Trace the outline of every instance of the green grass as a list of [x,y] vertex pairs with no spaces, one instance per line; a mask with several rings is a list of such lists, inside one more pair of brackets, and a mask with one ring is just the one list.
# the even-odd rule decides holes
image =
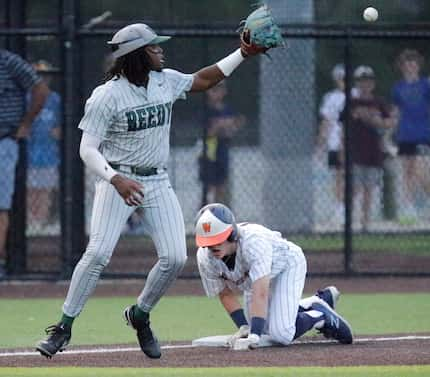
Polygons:
[[[410,255],[410,254],[430,256],[430,235],[420,234],[409,234],[401,235],[397,234],[389,235],[375,235],[370,234],[366,235],[353,235],[353,246],[356,251],[381,252],[385,252],[389,251],[394,253]],[[315,237],[294,236],[288,237],[292,242],[296,243],[302,247],[304,251],[342,251],[344,246],[343,239],[343,235],[329,235],[325,236]]]
[[[216,377],[221,376],[244,377],[374,377],[422,377],[430,375],[430,365],[424,366],[385,366],[320,368],[312,367],[296,368],[112,368],[0,368],[0,377],[76,377],[80,376],[95,377],[101,376],[106,377],[152,376],[159,377]],[[338,309],[351,323],[356,335],[430,332],[430,323],[427,316],[430,311],[430,294],[345,294],[341,296]],[[224,312],[218,300],[201,297],[164,297],[155,309],[152,317],[153,327],[162,341],[173,340],[189,340],[203,336],[231,333],[234,329],[231,320]],[[42,337],[42,328],[57,321],[60,315],[62,300],[56,299],[0,300],[0,348],[31,347]],[[121,317],[123,307],[135,301],[134,297],[114,297],[110,298],[91,298],[82,314],[76,321],[73,334],[73,345],[95,344],[136,343],[134,332],[126,328]]]
[[[342,294],[339,304],[338,311],[348,319],[357,335],[430,332],[430,322],[427,317],[430,310],[430,294],[418,293],[416,294]],[[153,311],[152,320],[154,329],[161,341],[190,340],[200,337],[234,332],[234,325],[217,300],[204,297],[191,296],[193,297],[164,297]],[[2,299],[0,303],[0,348],[31,347],[43,336],[43,330],[47,325],[57,322],[60,317],[63,300],[57,299]],[[73,334],[73,344],[98,344],[135,343],[135,336],[133,331],[126,327],[122,319],[122,311],[124,307],[135,302],[135,297],[93,298],[89,300],[81,316],[76,319]]]
[[90,377],[129,377],[136,376],[167,377],[217,377],[221,376],[242,377],[352,377],[428,377],[430,374],[430,366],[379,366],[375,367],[346,367],[324,368],[307,367],[299,368],[295,367],[289,368],[183,368],[153,368],[149,369],[137,368],[27,368],[0,368],[0,376],[15,377],[79,377],[83,376]]

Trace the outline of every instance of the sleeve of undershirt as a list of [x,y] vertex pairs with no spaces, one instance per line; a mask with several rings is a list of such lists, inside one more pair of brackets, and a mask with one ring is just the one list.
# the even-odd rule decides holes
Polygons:
[[101,139],[98,137],[90,134],[84,131],[83,133],[80,145],[80,154],[81,158],[85,164],[91,171],[107,181],[110,182],[113,176],[117,174],[117,173],[108,163],[104,157],[99,151],[99,147],[101,143]]

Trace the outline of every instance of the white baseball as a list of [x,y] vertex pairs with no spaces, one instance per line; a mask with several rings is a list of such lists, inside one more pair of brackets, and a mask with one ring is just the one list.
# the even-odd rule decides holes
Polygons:
[[363,15],[363,17],[365,21],[372,22],[376,21],[378,18],[378,11],[376,8],[372,7],[368,7],[364,10]]

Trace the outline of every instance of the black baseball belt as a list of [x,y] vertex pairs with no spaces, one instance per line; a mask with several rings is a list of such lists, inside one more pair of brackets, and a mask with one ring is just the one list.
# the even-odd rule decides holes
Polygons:
[[164,168],[147,167],[139,166],[122,165],[120,164],[110,163],[111,167],[114,169],[124,173],[129,173],[141,176],[150,176],[159,174],[161,172],[167,170]]

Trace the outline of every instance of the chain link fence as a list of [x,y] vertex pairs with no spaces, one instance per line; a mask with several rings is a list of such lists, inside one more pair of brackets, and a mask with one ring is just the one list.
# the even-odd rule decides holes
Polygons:
[[[306,2],[302,14],[292,14],[284,3],[273,1],[271,5],[282,23],[288,48],[275,50],[244,63],[226,82],[223,94],[232,114],[242,120],[225,143],[228,154],[227,180],[223,184],[223,201],[230,205],[239,221],[257,222],[280,231],[303,248],[307,256],[310,274],[428,274],[430,262],[430,157],[428,144],[419,142],[413,154],[399,153],[398,134],[399,112],[395,113],[393,89],[402,77],[394,61],[404,49],[417,50],[424,57],[429,56],[428,42],[430,34],[418,26],[387,25],[383,27],[355,25],[353,18],[345,25],[320,25],[315,23],[316,18],[326,17],[329,1],[312,8],[312,2]],[[95,29],[87,27],[67,29],[67,5],[48,32],[27,29],[27,33],[0,33],[0,47],[15,50],[32,63],[42,59],[51,62],[52,87],[62,99],[61,132],[49,146],[59,150],[55,166],[42,172],[28,164],[29,147],[35,140],[30,138],[23,150],[28,162],[21,169],[28,178],[17,181],[17,192],[25,192],[27,207],[24,214],[21,203],[15,198],[14,216],[25,220],[25,233],[13,220],[11,232],[26,245],[25,253],[12,242],[8,243],[12,271],[15,253],[23,254],[21,276],[66,276],[84,249],[88,233],[92,202],[94,177],[82,167],[78,157],[79,134],[74,134],[83,110],[84,101],[103,80],[103,72],[109,57],[105,43],[117,28],[127,23],[118,19]],[[207,126],[209,100],[207,94],[189,94],[187,101],[179,101],[174,105],[171,135],[171,153],[169,175],[183,209],[188,239],[189,259],[182,276],[198,276],[192,235],[194,217],[203,202],[217,197],[201,179],[201,157],[210,153],[211,143],[203,140]],[[153,25],[159,33],[176,36],[165,47],[168,67],[192,73],[205,65],[212,64],[237,47],[237,36],[234,25],[184,25],[177,26]],[[371,130],[383,157],[382,164],[371,172],[354,169],[353,149],[364,155],[370,148],[365,143],[359,147],[354,127],[354,110],[362,90],[353,73],[361,66],[371,67],[374,74],[374,94],[383,101],[383,118],[394,117],[395,127],[382,132]],[[146,236],[137,212],[124,227],[123,235],[104,276],[145,276],[156,259],[154,247]],[[338,93],[344,99],[339,114],[343,120],[332,135],[323,124],[321,109],[325,94],[334,89],[333,67],[343,63],[345,88]],[[336,157],[329,153],[334,139],[338,138],[339,152]],[[39,163],[46,163],[45,159],[52,151],[42,147]],[[243,2],[234,12],[247,13],[248,2]],[[426,60],[420,71],[427,78],[430,65]],[[373,107],[362,104],[362,112],[373,112]],[[72,63],[74,68],[72,77],[66,75]],[[418,99],[419,93],[413,92],[408,97]],[[70,105],[76,110],[70,115]],[[66,35],[59,30],[66,27]]]

